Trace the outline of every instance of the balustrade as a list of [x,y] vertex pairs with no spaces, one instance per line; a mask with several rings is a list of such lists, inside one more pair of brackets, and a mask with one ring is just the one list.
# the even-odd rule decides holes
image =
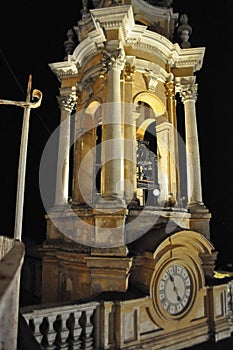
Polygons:
[[95,336],[95,329],[99,322],[99,303],[95,302],[90,302],[90,303],[78,305],[64,305],[48,308],[34,309],[33,311],[28,307],[21,308],[21,312],[28,325],[37,341],[47,350],[76,350],[80,349],[85,350],[98,349],[98,340]]
[[228,319],[230,323],[231,328],[231,332],[233,332],[233,280],[229,281],[231,282],[228,282],[227,296],[226,301],[227,305],[226,306]]

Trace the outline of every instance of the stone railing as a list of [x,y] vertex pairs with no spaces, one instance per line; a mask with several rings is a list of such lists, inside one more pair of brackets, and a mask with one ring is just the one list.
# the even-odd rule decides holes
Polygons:
[[24,244],[22,243],[6,237],[0,236],[0,254],[1,258],[0,263],[0,350],[4,350],[8,349],[15,350],[17,349],[18,317],[19,301],[19,291],[21,270],[24,258]]
[[231,282],[228,282],[227,296],[226,301],[227,299],[227,306],[226,304],[227,309],[228,321],[229,319],[231,330],[231,334],[233,331],[233,280],[229,281]]
[[2,260],[7,253],[11,250],[14,244],[14,240],[8,237],[4,236],[0,236],[0,260]]
[[99,331],[98,326],[100,323],[99,319],[100,315],[99,304],[98,302],[90,302],[82,304],[62,305],[54,307],[37,306],[24,307],[20,309],[22,315],[26,321],[34,336],[38,343],[42,345],[44,349],[52,350],[59,349],[75,350],[78,349],[99,349]]

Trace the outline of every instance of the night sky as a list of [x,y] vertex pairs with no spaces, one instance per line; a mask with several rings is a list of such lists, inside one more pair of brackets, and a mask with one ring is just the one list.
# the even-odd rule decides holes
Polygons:
[[[76,24],[80,16],[81,1],[70,1],[62,4],[54,2],[54,8],[47,7],[45,2],[20,1],[12,6],[12,2],[5,3],[4,11],[1,11],[0,30],[0,77],[0,99],[24,100],[29,73],[33,78],[33,88],[40,89],[43,93],[42,107],[31,112],[27,166],[23,235],[41,243],[44,238],[46,230],[44,216],[45,212],[41,201],[38,187],[40,159],[45,145],[50,135],[59,123],[59,112],[56,97],[59,93],[59,83],[48,66],[49,63],[62,61],[65,55],[63,43],[66,39],[66,31]],[[233,87],[232,83],[233,73],[233,6],[231,0],[218,1],[200,0],[173,0],[174,12],[187,13],[193,32],[190,40],[193,47],[207,47],[202,70],[196,74],[198,86],[197,117],[201,158],[204,202],[211,212],[213,217],[211,221],[211,239],[219,253],[218,266],[233,262],[233,183]],[[18,160],[23,110],[17,107],[10,107],[0,106],[0,149],[1,169],[0,173],[1,187],[0,234],[13,235]],[[49,176],[54,176],[56,167],[54,163],[54,173]]]

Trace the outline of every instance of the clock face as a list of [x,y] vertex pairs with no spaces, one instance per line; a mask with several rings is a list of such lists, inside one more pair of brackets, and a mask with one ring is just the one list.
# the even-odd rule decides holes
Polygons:
[[181,313],[185,310],[188,305],[191,298],[191,281],[189,273],[185,267],[177,264],[169,266],[162,274],[159,281],[159,299],[161,304],[165,311],[172,315],[177,315]]

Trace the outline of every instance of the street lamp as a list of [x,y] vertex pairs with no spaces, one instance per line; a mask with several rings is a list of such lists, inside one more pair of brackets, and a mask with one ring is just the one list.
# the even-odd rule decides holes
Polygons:
[[[0,104],[7,105],[13,105],[18,106],[24,108],[23,122],[21,138],[20,150],[18,170],[17,188],[16,203],[15,221],[14,234],[14,239],[21,241],[22,233],[23,209],[24,202],[25,182],[26,166],[27,152],[28,138],[29,128],[30,112],[31,108],[37,108],[41,105],[42,95],[41,91],[34,89],[31,94],[32,82],[32,76],[30,75],[29,77],[27,90],[26,101],[24,102],[5,100],[0,99]],[[36,99],[34,98],[38,99],[34,103],[29,101]]]

